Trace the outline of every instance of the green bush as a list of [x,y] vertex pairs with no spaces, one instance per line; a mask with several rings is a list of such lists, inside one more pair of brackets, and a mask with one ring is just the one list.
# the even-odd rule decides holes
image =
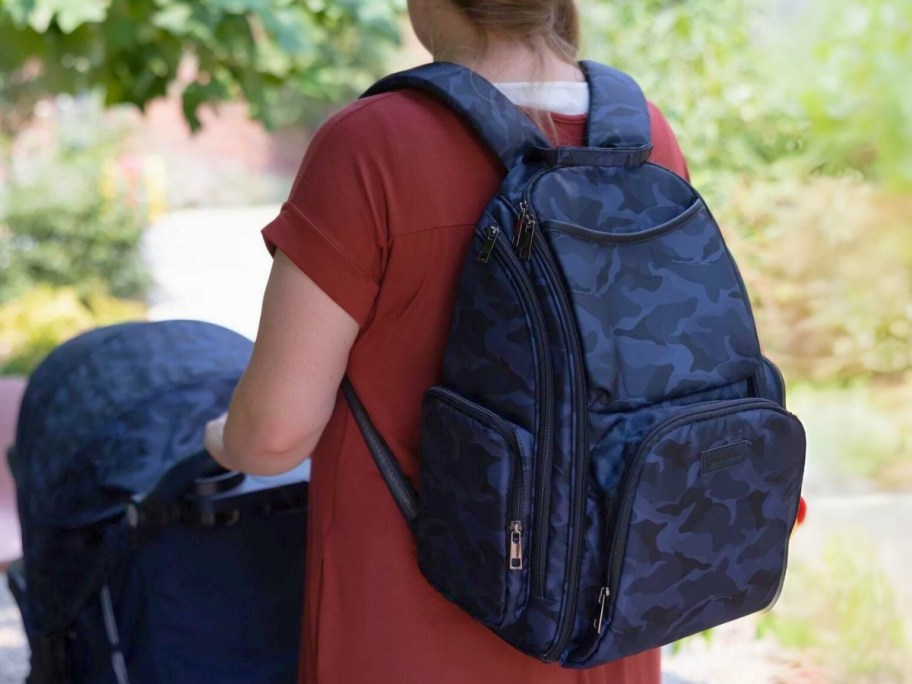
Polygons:
[[770,180],[745,178],[724,184],[724,197],[716,204],[716,212],[748,285],[764,346],[791,379],[823,382],[857,377],[888,376],[912,370],[912,234],[908,227],[912,219],[912,198],[895,196],[856,180],[832,178]]
[[38,284],[75,287],[81,295],[108,294],[118,297],[139,299],[145,295],[150,284],[150,277],[141,259],[140,241],[146,216],[139,187],[130,187],[127,174],[116,166],[113,146],[95,143],[85,146],[64,145],[51,150],[41,161],[30,160],[27,169],[14,171],[6,192],[4,211],[0,212],[0,303],[14,299]]
[[784,85],[787,97],[798,102],[809,123],[809,156],[813,163],[836,172],[851,169],[863,173],[867,178],[896,190],[912,190],[912,166],[909,162],[912,138],[912,4],[906,0],[830,0],[806,4],[805,10],[786,24],[772,48],[779,83]]
[[22,296],[0,307],[0,374],[27,375],[56,346],[78,334],[99,326],[145,318],[144,306],[135,302],[118,300],[105,295],[98,294],[81,297],[75,289],[38,286]]
[[632,74],[640,82],[648,96],[660,107],[677,133],[697,185],[711,190],[718,176],[734,172],[753,172],[798,150],[805,135],[806,122],[790,100],[777,95],[756,30],[767,21],[758,10],[767,4],[752,0],[638,0],[634,2],[609,2],[590,0],[583,3],[586,31],[586,54],[612,64]]
[[640,0],[636,2],[584,1],[588,54],[631,72],[663,110],[679,136],[696,181],[715,197],[715,182],[734,171],[768,176],[768,164],[787,158],[799,158],[803,163],[784,170],[793,178],[803,177],[813,170],[842,174],[848,170],[863,173],[867,179],[901,190],[912,188],[912,167],[907,160],[912,145],[912,39],[912,4],[905,0],[838,0],[804,3],[804,10],[776,11],[776,4],[755,0]]

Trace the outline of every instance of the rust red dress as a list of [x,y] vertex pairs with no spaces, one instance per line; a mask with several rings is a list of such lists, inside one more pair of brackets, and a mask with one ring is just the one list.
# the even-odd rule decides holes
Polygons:
[[[287,203],[263,232],[270,249],[279,248],[362,326],[348,368],[356,389],[377,426],[410,476],[417,472],[421,397],[438,380],[457,278],[475,223],[502,180],[504,169],[452,112],[423,94],[397,91],[354,103],[327,122],[312,140]],[[434,591],[419,574],[412,538],[380,477],[345,403],[341,398],[314,454],[308,537],[308,567],[300,682],[310,684],[659,684],[659,652],[651,652],[588,671],[571,671],[540,663],[511,648]],[[683,157],[665,118],[653,107],[654,160],[684,176],[687,172]],[[581,145],[585,135],[585,116],[552,115],[561,145]]]

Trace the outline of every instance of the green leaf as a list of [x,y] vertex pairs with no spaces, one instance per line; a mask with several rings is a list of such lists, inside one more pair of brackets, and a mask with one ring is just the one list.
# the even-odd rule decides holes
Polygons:
[[262,13],[264,14],[269,13],[281,8],[286,3],[277,3],[273,0],[208,0],[208,4],[219,11],[230,14]]
[[70,33],[83,24],[88,23],[101,22],[106,18],[110,0],[36,0],[35,5],[29,20],[31,27],[38,32],[43,32],[47,30],[51,21],[55,20],[61,31],[66,34]]
[[230,92],[224,83],[217,80],[213,80],[208,83],[195,82],[190,84],[184,91],[182,95],[182,103],[184,116],[192,131],[197,131],[203,126],[199,116],[199,109],[204,105],[226,100],[230,97]]
[[[38,99],[63,92],[74,93],[93,88],[105,89],[107,104],[130,102],[140,107],[165,92],[177,77],[177,65],[192,57],[199,76],[183,97],[187,121],[195,128],[201,124],[197,112],[204,103],[240,96],[247,101],[252,116],[263,122],[287,121],[286,114],[273,115],[277,105],[287,113],[299,108],[289,104],[297,98],[303,110],[316,114],[325,108],[315,102],[351,98],[368,82],[383,74],[387,49],[396,43],[403,0],[390,4],[382,0],[343,0],[320,3],[310,0],[0,0],[0,126],[22,125]],[[11,78],[30,59],[38,68],[27,82]]]
[[4,0],[0,5],[0,10],[6,12],[15,27],[21,29],[26,28],[29,24],[29,19],[34,9],[36,0]]
[[302,55],[312,52],[312,48],[315,43],[313,24],[308,14],[299,8],[294,8],[261,15],[264,26],[282,50],[292,55]]
[[193,7],[183,4],[170,4],[161,9],[153,15],[151,21],[154,26],[178,35],[186,32],[188,23],[191,19],[193,15]]

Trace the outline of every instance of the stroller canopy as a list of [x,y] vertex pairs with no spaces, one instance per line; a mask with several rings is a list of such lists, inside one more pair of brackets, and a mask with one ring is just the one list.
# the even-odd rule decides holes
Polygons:
[[64,628],[75,608],[72,588],[103,568],[98,566],[110,546],[126,543],[122,526],[105,524],[122,517],[133,496],[148,492],[173,463],[203,449],[204,422],[223,413],[251,354],[252,342],[235,333],[211,324],[189,321],[171,321],[158,323],[131,323],[95,330],[67,342],[50,354],[31,376],[20,409],[16,442],[10,454],[10,463],[17,485],[27,576],[35,626],[45,632]]

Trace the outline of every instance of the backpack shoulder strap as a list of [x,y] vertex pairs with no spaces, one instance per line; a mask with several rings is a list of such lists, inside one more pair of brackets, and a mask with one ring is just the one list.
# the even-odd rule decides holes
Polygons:
[[591,147],[611,147],[640,148],[651,145],[652,137],[649,111],[646,99],[639,85],[628,75],[611,67],[590,61],[582,61],[580,65],[586,76],[590,86],[591,101],[588,122],[587,145]]
[[386,77],[369,89],[362,98],[400,89],[413,89],[425,92],[435,97],[454,110],[471,125],[478,135],[509,169],[521,161],[527,150],[534,147],[550,147],[542,132],[529,117],[525,114],[484,77],[461,65],[445,62],[436,62]]

